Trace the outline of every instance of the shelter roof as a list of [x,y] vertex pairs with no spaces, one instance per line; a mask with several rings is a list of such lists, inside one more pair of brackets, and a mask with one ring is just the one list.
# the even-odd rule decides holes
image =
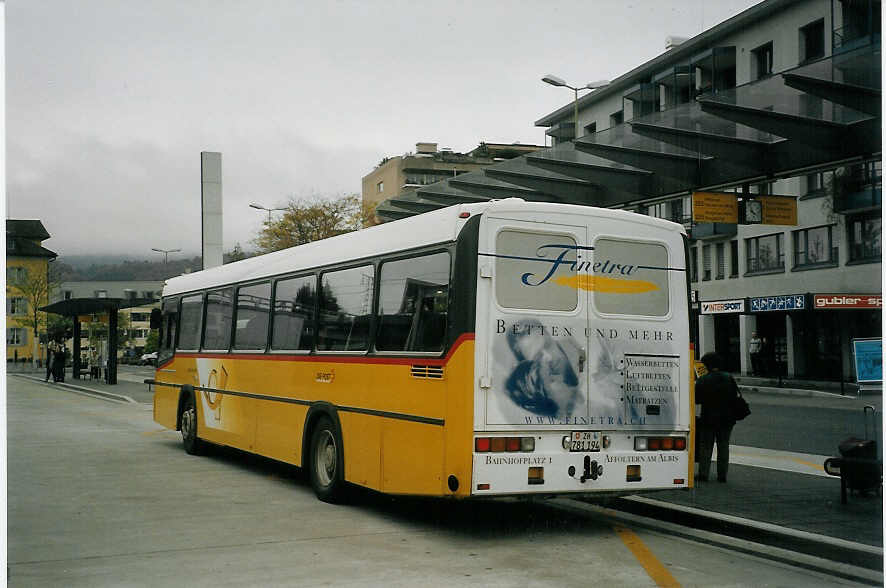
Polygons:
[[39,308],[38,310],[54,314],[58,314],[64,316],[76,316],[97,313],[101,313],[139,306],[155,302],[153,300],[143,299],[101,298],[73,298],[64,300]]

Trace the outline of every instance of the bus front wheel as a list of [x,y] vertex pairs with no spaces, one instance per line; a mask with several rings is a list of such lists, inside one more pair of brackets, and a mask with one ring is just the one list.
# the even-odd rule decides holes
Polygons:
[[340,502],[344,496],[343,456],[340,437],[335,426],[329,418],[323,416],[314,428],[311,439],[310,461],[310,477],[312,488],[319,499],[325,502],[334,503]]
[[193,395],[188,395],[185,400],[181,418],[181,432],[184,449],[189,455],[200,455],[203,451],[203,444],[197,435],[197,413]]

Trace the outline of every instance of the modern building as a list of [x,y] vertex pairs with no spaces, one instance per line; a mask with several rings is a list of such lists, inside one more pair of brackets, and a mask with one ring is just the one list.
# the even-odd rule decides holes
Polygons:
[[33,310],[35,304],[38,308],[48,302],[49,262],[57,257],[56,253],[42,246],[42,242],[51,237],[40,220],[6,219],[6,325],[7,361],[15,359],[29,361],[33,358],[39,358],[38,338],[40,333],[35,333],[33,325]]
[[[553,147],[454,178],[384,202],[376,212],[385,221],[441,206],[487,198],[516,196],[528,199],[614,207],[684,223],[689,233],[690,272],[700,353],[716,350],[726,356],[731,371],[751,372],[748,342],[755,331],[766,341],[761,370],[765,375],[836,379],[853,377],[852,339],[881,337],[882,274],[881,255],[881,0],[767,0],[681,43],[671,38],[664,53],[535,121],[553,139]],[[731,202],[732,218],[703,217],[701,209],[709,197]]]
[[465,173],[478,170],[502,160],[509,159],[544,148],[536,145],[489,143],[481,142],[478,147],[466,154],[454,152],[449,148],[438,149],[438,143],[418,142],[414,153],[407,153],[401,156],[385,157],[372,172],[362,178],[362,199],[365,205],[372,205],[427,185]]
[[[118,326],[126,330],[122,349],[118,349],[118,357],[141,354],[150,333],[150,313],[153,308],[159,308],[159,301],[164,283],[163,281],[71,281],[62,283],[53,296],[52,302],[75,299],[92,298],[103,299],[108,298],[124,300],[124,305],[139,302],[136,306],[120,308],[118,315]],[[90,333],[97,331],[89,328],[89,323],[95,321],[101,325],[98,331],[103,333],[107,328],[106,318],[101,316],[80,317],[84,325],[80,332],[81,336],[80,350],[84,354],[89,354],[91,345],[89,341]]]

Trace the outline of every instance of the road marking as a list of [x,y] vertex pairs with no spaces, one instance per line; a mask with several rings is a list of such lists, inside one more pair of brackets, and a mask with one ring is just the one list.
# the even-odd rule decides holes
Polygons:
[[657,586],[678,588],[681,586],[668,570],[652,553],[635,533],[629,529],[620,525],[616,525],[614,529],[616,533],[625,545],[634,555],[650,577],[655,582]]
[[793,458],[793,462],[794,461],[801,464],[815,469],[824,472],[823,464],[819,464],[796,458]]
[[147,431],[140,433],[144,436],[149,436],[154,435],[171,432],[175,432],[170,429],[164,428],[164,429],[149,431]]

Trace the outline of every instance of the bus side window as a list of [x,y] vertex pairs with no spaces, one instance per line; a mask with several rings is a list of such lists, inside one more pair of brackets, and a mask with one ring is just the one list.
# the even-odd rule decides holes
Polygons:
[[174,352],[176,330],[178,319],[178,298],[164,300],[162,304],[160,325],[158,336],[158,363],[162,363],[171,358]]
[[196,350],[199,348],[201,331],[202,330],[203,298],[201,294],[184,297],[181,305],[178,341],[176,349],[181,350]]
[[358,267],[325,273],[321,276],[319,327],[317,341],[317,350],[344,351],[364,351],[368,350],[372,309],[374,278],[374,268],[371,264]]
[[316,279],[314,275],[310,275],[277,281],[275,287],[272,326],[272,338],[271,349],[276,350],[288,350],[309,351],[313,348],[315,323]]
[[233,315],[233,288],[227,288],[219,290],[207,292],[206,303],[205,331],[203,348],[211,350],[228,350],[230,345]]
[[237,295],[237,305],[236,326],[234,340],[234,350],[264,350],[267,344],[271,287],[270,281],[263,283],[239,288]]
[[425,352],[442,351],[445,341],[450,272],[450,256],[446,251],[429,255],[383,263],[381,267],[376,348],[381,351],[408,351]]

